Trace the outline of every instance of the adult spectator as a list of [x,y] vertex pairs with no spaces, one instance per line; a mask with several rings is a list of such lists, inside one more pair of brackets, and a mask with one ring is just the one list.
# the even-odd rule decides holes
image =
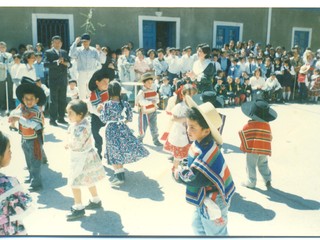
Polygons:
[[65,50],[61,49],[62,45],[62,41],[60,36],[57,35],[52,38],[51,44],[52,48],[46,51],[45,52],[44,66],[48,69],[48,73],[50,93],[50,98],[51,100],[49,112],[50,114],[50,125],[57,126],[56,119],[59,123],[66,124],[68,123],[64,120],[66,104],[66,94],[68,82],[68,74],[67,69],[71,67],[70,59],[67,52]]
[[[95,47],[90,46],[91,38],[89,34],[85,33],[80,37],[76,38],[74,43],[70,46],[69,57],[74,58],[77,63],[77,69],[79,74],[78,78],[79,98],[83,100],[87,98],[90,93],[88,87],[88,83],[92,76],[95,71],[101,68],[100,57],[98,52]],[[83,46],[77,47],[77,46],[81,42]]]
[[213,84],[212,86],[213,81],[214,67],[210,57],[211,50],[208,44],[203,44],[199,46],[197,51],[198,55],[198,60],[194,62],[193,68],[192,72],[187,73],[186,76],[191,78],[194,82],[195,79],[198,89],[199,93],[201,93],[205,91],[213,91]]
[[165,54],[164,50],[161,48],[157,50],[158,57],[153,61],[154,71],[155,69],[155,75],[159,81],[163,76],[167,76],[168,65],[164,58],[164,54]]
[[265,87],[265,80],[261,75],[261,70],[260,68],[256,68],[254,72],[254,74],[250,79],[250,83],[252,90],[252,100],[258,99],[259,98],[263,98],[263,90]]
[[186,73],[191,71],[193,66],[194,61],[191,55],[192,53],[192,48],[189,46],[188,46],[183,49],[183,54],[181,58],[180,57],[181,71],[182,77],[185,76]]
[[168,78],[171,86],[174,78],[179,78],[180,76],[180,69],[181,69],[180,65],[180,61],[178,56],[176,56],[176,49],[174,48],[170,48],[168,58],[167,56],[166,60],[168,64]]
[[9,53],[5,50],[7,50],[7,46],[5,42],[1,41],[0,44],[0,109],[4,109],[6,106],[6,97],[7,99],[6,92],[6,86],[5,82],[10,78],[9,69],[11,62],[13,61],[12,54]]

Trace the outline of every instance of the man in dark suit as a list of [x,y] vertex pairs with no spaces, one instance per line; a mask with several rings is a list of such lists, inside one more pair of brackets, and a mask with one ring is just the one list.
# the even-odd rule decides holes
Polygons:
[[64,118],[65,114],[66,102],[66,95],[68,79],[67,78],[68,74],[67,69],[71,67],[70,59],[67,52],[65,50],[61,49],[62,45],[61,36],[53,36],[52,39],[52,48],[45,52],[44,67],[49,68],[48,75],[49,79],[50,97],[51,101],[49,110],[50,116],[50,125],[58,126],[56,120],[58,120],[58,123],[67,124]]

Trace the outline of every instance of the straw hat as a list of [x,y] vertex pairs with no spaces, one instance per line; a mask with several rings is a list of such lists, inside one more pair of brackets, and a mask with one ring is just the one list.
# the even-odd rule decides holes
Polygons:
[[147,80],[152,79],[152,81],[155,77],[154,74],[150,73],[151,72],[147,72],[143,74],[140,79],[139,82],[143,82],[143,83]]
[[219,114],[216,110],[214,106],[209,102],[204,103],[198,106],[194,101],[189,95],[186,95],[186,100],[187,104],[190,108],[194,107],[199,110],[199,111],[205,120],[209,127],[212,135],[217,144],[220,145],[223,143],[223,139],[218,130],[222,124],[222,120]]
[[306,74],[307,74],[308,70],[309,72],[310,66],[311,65],[304,65],[300,68],[299,73]]

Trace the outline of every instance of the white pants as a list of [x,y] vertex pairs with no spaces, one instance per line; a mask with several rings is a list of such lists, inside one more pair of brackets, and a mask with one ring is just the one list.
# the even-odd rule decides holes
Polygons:
[[78,82],[77,85],[79,89],[79,99],[84,100],[90,96],[90,92],[88,86],[88,84],[91,78],[95,71],[79,71],[79,74],[77,82]]

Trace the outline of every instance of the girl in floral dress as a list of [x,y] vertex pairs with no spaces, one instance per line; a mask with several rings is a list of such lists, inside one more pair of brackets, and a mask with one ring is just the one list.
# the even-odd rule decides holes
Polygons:
[[132,110],[128,102],[121,100],[121,84],[114,80],[109,83],[108,91],[110,100],[106,102],[104,106],[100,105],[97,109],[100,113],[100,118],[102,122],[106,123],[106,130],[105,134],[106,140],[106,145],[105,158],[108,159],[108,164],[112,165],[115,173],[111,183],[114,186],[123,184],[125,179],[123,165],[137,161],[149,155],[149,153],[134,135],[126,123],[132,121]]
[[[66,149],[70,149],[70,173],[68,181],[71,186],[74,198],[74,204],[71,208],[71,213],[67,216],[67,220],[70,221],[83,217],[85,214],[85,209],[97,209],[102,207],[101,201],[98,195],[95,183],[105,178],[105,172],[97,151],[94,147],[94,143],[90,123],[86,117],[88,111],[87,104],[81,100],[73,100],[68,104],[67,109],[68,117],[71,123],[68,130],[68,144],[66,145]],[[81,187],[88,187],[92,197],[87,206],[82,206],[81,193]]]
[[[32,200],[29,194],[24,192],[21,186],[16,178],[12,177],[6,176],[0,173],[0,235],[25,235],[26,231],[24,226],[22,220],[31,210],[31,202]],[[10,143],[8,137],[6,136],[0,131],[0,169],[9,165],[10,164],[11,156]]]
[[192,96],[197,93],[196,87],[190,84],[186,84],[183,86],[181,86],[177,94],[177,99],[176,104],[172,110],[172,118],[173,123],[169,131],[168,137],[164,145],[164,150],[171,153],[174,157],[173,161],[172,174],[175,174],[181,161],[188,156],[188,151],[191,144],[187,134],[186,115],[188,107],[185,101],[185,96],[187,95]]

